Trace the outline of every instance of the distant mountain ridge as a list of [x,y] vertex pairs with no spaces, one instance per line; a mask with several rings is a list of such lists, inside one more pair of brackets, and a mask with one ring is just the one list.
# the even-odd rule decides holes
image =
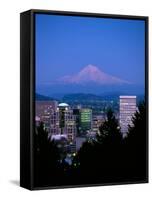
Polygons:
[[35,96],[36,101],[42,101],[55,100],[55,99],[48,96],[43,95],[36,93]]
[[88,94],[83,93],[69,94],[64,95],[62,99],[64,100],[62,101],[80,101],[78,100],[89,101],[87,100],[91,101],[95,101],[108,100],[118,100],[120,95],[129,95],[127,94],[121,93],[118,92],[116,93],[102,94],[98,95],[87,93]]
[[[89,100],[89,102],[105,100],[119,100],[119,96],[122,95],[130,95],[128,94],[127,94],[119,92],[114,92],[116,93],[107,93],[98,95],[89,93],[77,93],[73,94],[71,93],[63,95],[63,97],[57,99],[53,97],[53,94],[52,97],[43,95],[36,93],[36,101],[51,101],[55,100],[59,102],[69,102],[67,103],[74,102],[80,102],[84,101],[88,102]],[[144,99],[144,95],[137,95],[138,99],[136,100],[140,100],[139,101]]]
[[103,98],[99,95],[91,94],[77,93],[75,94],[68,94],[64,95],[63,100],[64,101],[72,101],[83,100],[87,100],[85,101],[90,100],[92,100],[90,99],[95,100],[100,100]]

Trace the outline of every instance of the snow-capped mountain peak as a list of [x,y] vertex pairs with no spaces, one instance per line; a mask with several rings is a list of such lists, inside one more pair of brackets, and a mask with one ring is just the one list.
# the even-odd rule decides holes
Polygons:
[[65,76],[60,78],[59,81],[65,84],[83,84],[92,82],[93,83],[106,85],[104,84],[126,84],[124,83],[129,84],[129,82],[121,79],[119,78],[106,73],[99,69],[98,67],[91,64],[90,64],[85,67],[79,72],[77,74]]

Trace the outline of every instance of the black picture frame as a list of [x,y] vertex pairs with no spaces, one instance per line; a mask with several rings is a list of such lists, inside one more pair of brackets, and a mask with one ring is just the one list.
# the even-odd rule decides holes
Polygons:
[[[108,185],[124,184],[139,183],[148,183],[148,17],[146,16],[117,15],[113,14],[86,13],[84,12],[59,11],[49,10],[41,10],[33,9],[24,12],[20,14],[20,186],[26,188],[30,190],[45,189],[58,188],[81,187]],[[69,16],[93,17],[98,18],[105,18],[122,19],[145,20],[145,93],[146,115],[146,175],[144,179],[140,181],[131,181],[113,182],[101,184],[93,184],[95,183],[89,184],[55,186],[39,187],[35,187],[34,184],[33,169],[34,171],[33,162],[33,134],[35,127],[35,14],[45,14]]]

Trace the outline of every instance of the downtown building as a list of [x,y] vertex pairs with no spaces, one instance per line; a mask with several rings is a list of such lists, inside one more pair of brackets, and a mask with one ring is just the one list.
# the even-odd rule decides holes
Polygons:
[[65,103],[60,103],[57,108],[52,114],[51,112],[50,121],[50,135],[58,135],[58,134],[62,135],[66,135],[69,141],[73,141],[73,140],[76,136],[76,118],[74,114],[72,109],[70,109],[69,105]]
[[119,121],[122,135],[124,136],[122,137],[126,137],[127,135],[128,130],[128,126],[133,126],[132,119],[137,109],[136,104],[136,96],[120,96],[119,99]]
[[88,108],[84,108],[80,109],[80,129],[81,127],[80,131],[81,133],[86,135],[92,128],[92,110]]
[[105,122],[105,116],[103,115],[95,115],[94,117],[93,115],[92,122],[92,131],[97,134],[99,134],[100,131],[99,130],[100,126]]
[[[66,144],[67,148],[67,151],[71,153],[75,153],[76,151],[76,136],[77,132],[76,121],[76,117],[73,113],[73,111],[68,104],[64,103],[60,103],[57,108],[50,116],[50,128],[49,137],[54,139],[58,138],[65,138],[67,142]],[[58,140],[59,141],[61,139],[58,139]]]
[[73,111],[68,104],[64,103],[62,103],[58,104],[57,101],[36,101],[36,113],[35,120],[37,127],[42,121],[44,124],[44,126],[48,133],[49,138],[54,140],[59,144],[66,144],[62,146],[67,146],[68,151],[73,152],[77,151],[76,150],[76,135],[77,131],[76,124],[76,117],[73,113]]
[[46,130],[47,130],[49,134],[50,132],[50,118],[52,114],[57,109],[58,103],[57,101],[52,101],[48,100],[50,101],[36,101],[35,106],[35,117],[36,125],[37,125],[41,122],[43,122]]

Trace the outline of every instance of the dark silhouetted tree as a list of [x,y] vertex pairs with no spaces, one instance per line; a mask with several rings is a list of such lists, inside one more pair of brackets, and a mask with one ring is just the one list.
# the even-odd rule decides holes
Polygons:
[[[97,134],[97,142],[99,146],[99,152],[102,152],[102,155],[100,163],[102,169],[104,173],[103,172],[103,176],[105,176],[105,178],[109,180],[109,179],[113,180],[116,176],[119,179],[122,168],[121,164],[122,156],[123,139],[121,134],[119,125],[118,121],[115,116],[112,110],[110,109],[108,109],[107,113],[107,117],[105,121],[100,127],[100,132],[98,136]],[[99,159],[101,153],[97,153],[99,154]]]
[[100,133],[97,137],[95,141],[89,142],[85,142],[84,144],[78,153],[76,158],[75,161],[81,165],[78,165],[78,171],[84,179],[84,181],[94,181],[99,182],[97,181],[103,179],[103,183],[104,182],[111,180],[118,175],[120,168],[121,168],[120,163],[121,155],[122,139],[120,131],[118,122],[114,115],[114,114],[110,108],[107,113],[107,118],[105,122],[101,125],[100,129]]
[[36,129],[34,136],[34,166],[35,180],[36,180],[35,184],[38,186],[44,184],[48,185],[47,184],[52,181],[52,185],[53,183],[53,177],[56,176],[56,179],[59,172],[59,167],[60,157],[58,149],[54,141],[50,141],[50,140],[48,137],[48,133],[44,127],[44,124],[41,122],[40,124]]
[[104,144],[102,145],[106,145],[106,142],[108,145],[112,144],[116,145],[116,144],[121,142],[122,138],[120,131],[120,129],[118,121],[114,115],[113,111],[111,110],[113,109],[109,109],[107,112],[107,118],[104,123],[100,126],[99,131],[100,129],[100,133],[97,136],[97,140],[98,142]]
[[132,119],[133,125],[134,126],[129,126],[128,132],[128,136],[125,138],[124,143],[125,148],[124,155],[125,160],[124,161],[126,167],[127,165],[128,174],[129,174],[137,180],[143,180],[146,176],[146,167],[147,151],[146,143],[147,145],[146,139],[147,141],[146,130],[146,110],[145,103],[143,102],[139,104],[138,109]]

